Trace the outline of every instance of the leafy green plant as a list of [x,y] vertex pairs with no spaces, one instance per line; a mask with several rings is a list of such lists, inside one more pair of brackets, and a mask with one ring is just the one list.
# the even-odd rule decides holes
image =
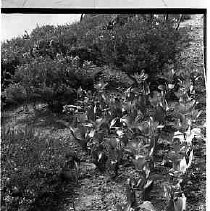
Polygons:
[[[101,82],[95,85],[96,91],[93,95],[88,95],[83,89],[78,90],[79,94],[77,109],[73,111],[77,120],[76,123],[76,129],[81,132],[86,128],[83,134],[86,139],[94,160],[99,169],[107,170],[113,178],[117,177],[119,168],[125,161],[130,163],[138,174],[138,178],[129,178],[127,186],[127,205],[119,205],[119,210],[126,210],[139,209],[146,201],[150,200],[150,193],[155,182],[152,173],[163,166],[168,173],[168,180],[165,185],[166,198],[168,201],[168,210],[173,209],[179,211],[185,210],[186,205],[185,198],[180,185],[183,176],[191,165],[193,158],[193,152],[192,141],[195,136],[202,138],[199,128],[192,128],[192,122],[202,113],[194,108],[196,104],[193,96],[189,97],[189,90],[194,88],[187,82],[189,78],[176,80],[176,74],[174,69],[165,73],[167,76],[162,75],[162,84],[159,84],[156,91],[150,91],[150,87],[147,81],[148,76],[144,71],[139,75],[134,76],[138,82],[138,87],[132,87],[125,89],[123,93],[119,92],[108,93],[106,89],[107,83]],[[158,146],[163,143],[163,154],[161,163],[157,162]],[[166,98],[168,92],[173,92],[179,100],[174,103],[173,98]],[[137,191],[141,191],[140,203],[135,197]],[[167,137],[164,137],[168,127],[171,128]],[[164,145],[170,145],[169,149]],[[110,172],[114,170],[114,176]],[[74,107],[70,105],[68,108]]]

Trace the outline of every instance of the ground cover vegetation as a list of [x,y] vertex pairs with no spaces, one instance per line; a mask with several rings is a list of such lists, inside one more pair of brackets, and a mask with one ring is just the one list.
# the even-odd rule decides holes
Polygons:
[[[153,211],[157,210],[174,211],[195,210],[191,205],[192,196],[189,192],[192,174],[198,179],[193,168],[195,157],[205,153],[205,133],[203,120],[198,124],[205,115],[205,103],[198,100],[200,93],[198,87],[205,88],[203,72],[199,69],[187,69],[181,61],[183,50],[190,46],[190,39],[187,27],[180,27],[183,21],[189,19],[190,15],[119,14],[85,15],[79,23],[57,27],[51,26],[37,27],[31,34],[8,41],[2,44],[2,143],[2,207],[6,210],[114,210],[122,211],[141,210]],[[105,198],[95,199],[95,204],[83,208],[81,201],[77,203],[79,193],[77,191],[90,178],[97,183],[104,192]],[[115,199],[110,195],[117,184],[121,185],[118,191],[118,195]],[[9,107],[15,112],[15,117],[18,112],[23,116],[11,120],[12,112],[5,109]],[[53,127],[53,130],[44,131],[43,127]],[[24,109],[17,111],[21,104]],[[103,201],[98,205],[97,201]],[[109,186],[114,183],[113,188]]]

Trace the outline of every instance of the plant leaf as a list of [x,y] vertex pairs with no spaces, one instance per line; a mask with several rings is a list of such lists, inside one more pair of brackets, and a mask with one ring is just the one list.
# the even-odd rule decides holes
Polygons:
[[178,199],[174,200],[174,211],[186,211],[186,198],[184,194],[182,192],[182,196],[177,198]]
[[145,210],[146,211],[156,211],[156,210],[150,201],[145,201],[138,207]]
[[143,170],[143,168],[146,163],[146,161],[145,156],[142,156],[138,155],[138,157],[137,155],[135,159],[132,159],[132,161],[134,165],[137,170]]
[[185,173],[188,167],[186,160],[186,159],[187,158],[183,157],[180,162],[180,171],[183,173]]

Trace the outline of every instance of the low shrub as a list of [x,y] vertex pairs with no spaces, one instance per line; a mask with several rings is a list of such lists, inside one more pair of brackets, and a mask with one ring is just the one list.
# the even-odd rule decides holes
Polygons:
[[[2,140],[1,144],[2,148],[1,161],[1,185],[2,189],[1,194],[1,201],[2,209],[11,210],[28,210],[31,204],[35,202],[36,198],[43,194],[47,194],[55,191],[55,188],[57,184],[57,177],[65,158],[65,154],[69,149],[67,142],[63,142],[45,137],[40,137],[38,133],[34,130],[32,126],[28,126],[22,129],[8,128],[10,129],[2,128]],[[55,202],[51,201],[52,205]]]
[[[14,79],[15,83],[7,88],[5,91],[6,102],[13,101],[20,99],[19,101],[24,101],[28,102],[35,101],[39,99],[48,104],[51,110],[57,112],[61,112],[63,105],[69,104],[74,102],[77,98],[76,90],[81,86],[83,89],[94,90],[94,82],[96,75],[100,73],[102,70],[91,63],[85,62],[82,67],[79,67],[78,58],[68,57],[64,57],[59,54],[54,61],[49,58],[45,58],[41,57],[33,60],[30,64],[26,64],[18,67],[15,73]],[[19,88],[23,89],[16,93],[14,89]]]
[[11,84],[3,91],[1,96],[2,102],[1,108],[3,109],[8,108],[12,106],[23,104],[26,100],[26,95],[25,88],[19,83],[13,83],[15,84]]
[[121,87],[126,88],[127,86],[127,88],[133,84],[133,82],[125,73],[118,70],[112,69],[108,67],[105,67],[103,71],[98,79],[98,81],[103,81],[104,83],[108,83],[108,86],[107,84],[106,89],[110,89],[110,90]]

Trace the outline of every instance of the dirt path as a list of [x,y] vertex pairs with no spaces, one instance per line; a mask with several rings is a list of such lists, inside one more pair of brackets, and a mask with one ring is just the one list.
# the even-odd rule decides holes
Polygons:
[[[195,146],[194,157],[194,161],[192,167],[186,176],[186,180],[191,182],[187,185],[184,188],[188,201],[188,210],[193,211],[202,211],[206,210],[205,200],[206,194],[206,144],[204,139],[202,143],[196,143]],[[191,40],[189,45],[182,54],[183,62],[184,69],[185,69],[191,72],[197,72],[204,76],[204,64],[203,60],[204,56],[203,29],[203,15],[193,15],[191,19],[182,23],[180,27],[187,27],[189,30],[189,35]],[[203,78],[196,82],[195,87],[196,85],[196,99],[199,103],[198,109],[204,110],[203,114],[199,118],[195,125],[203,127],[202,129],[205,136],[206,130],[205,126],[206,120],[206,91],[205,82]]]
[[185,21],[182,23],[181,23],[180,27],[182,28],[184,27],[188,29],[188,33],[190,40],[190,44],[182,53],[182,62],[184,62],[184,65],[186,69],[192,72],[196,71],[197,72],[203,73],[204,69],[204,61],[203,63],[204,55],[204,44],[203,42],[204,38],[204,33],[203,22],[204,24],[203,15],[198,14],[200,15],[192,15],[192,19]]

